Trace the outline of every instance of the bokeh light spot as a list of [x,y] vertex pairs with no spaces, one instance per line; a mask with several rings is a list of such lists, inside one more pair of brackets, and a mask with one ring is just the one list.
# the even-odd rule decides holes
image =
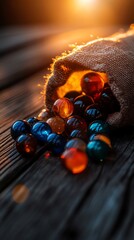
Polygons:
[[15,186],[12,191],[12,197],[15,202],[19,204],[22,203],[24,203],[27,199],[29,195],[29,189],[23,184],[19,184]]

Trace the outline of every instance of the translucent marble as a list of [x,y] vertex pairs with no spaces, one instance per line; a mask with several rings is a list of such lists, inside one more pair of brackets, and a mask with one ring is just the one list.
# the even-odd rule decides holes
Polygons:
[[53,113],[60,116],[62,118],[67,118],[72,115],[73,111],[74,111],[74,107],[73,104],[69,99],[65,98],[60,98],[62,99],[57,99],[54,103],[52,109]]
[[62,160],[62,161],[66,168],[72,172],[74,174],[78,174],[82,172],[87,168],[88,162],[88,157],[86,153],[77,149],[73,148],[72,148],[65,150],[61,156]]
[[16,141],[16,147],[18,152],[25,157],[29,157],[34,155],[36,151],[37,146],[37,142],[35,138],[30,134],[23,134],[19,136]]
[[45,109],[43,109],[39,114],[37,118],[38,120],[43,121],[47,121],[47,119],[51,117],[51,116],[50,112]]
[[78,149],[82,151],[86,151],[86,143],[82,140],[78,138],[74,138],[70,140],[66,143],[65,149],[74,148]]
[[96,95],[98,98],[98,93],[99,95],[102,91],[104,86],[104,81],[101,76],[98,73],[92,72],[88,73],[81,79],[81,85],[82,91],[88,95],[93,96],[91,97],[96,98]]
[[69,117],[67,121],[66,120],[66,125],[65,130],[69,135],[73,130],[77,129],[82,131],[86,131],[87,129],[87,125],[85,120],[79,116],[78,115],[74,115],[74,116]]
[[58,134],[60,134],[64,132],[65,128],[65,121],[61,118],[58,116],[53,117],[49,118],[46,122],[48,123],[52,130],[54,132]]

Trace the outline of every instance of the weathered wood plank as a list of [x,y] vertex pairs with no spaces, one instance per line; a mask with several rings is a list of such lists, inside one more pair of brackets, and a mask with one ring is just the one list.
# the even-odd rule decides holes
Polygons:
[[62,28],[57,28],[50,26],[45,26],[43,27],[22,27],[18,28],[12,27],[1,30],[0,35],[0,52],[1,56],[5,54],[9,54],[9,52],[12,52],[19,49],[19,48],[23,48],[26,46],[31,45],[34,43],[49,37],[53,35],[58,34],[66,30]]
[[[102,240],[113,239],[119,239],[124,240],[127,233],[127,239],[132,239],[133,213],[130,209],[131,205],[124,212],[124,206],[127,206],[129,198],[131,202],[134,196],[130,186],[133,185],[134,161],[134,154],[133,150],[134,138],[134,131],[126,129],[123,133],[116,133],[117,137],[115,135],[114,144],[115,154],[111,160],[105,162],[104,165],[97,165],[90,162],[88,169],[82,174],[74,176],[64,169],[59,159],[52,157],[49,159],[45,159],[43,155],[26,171],[2,193],[0,206],[2,210],[1,215],[1,220],[3,224],[1,226],[0,236],[8,239],[14,236],[15,240],[19,236],[20,239],[36,239],[37,235],[41,240],[45,235],[45,239],[98,239]],[[28,199],[22,204],[17,204],[13,199],[12,192],[15,186],[20,183],[23,183],[29,189],[30,193]],[[115,228],[117,222],[120,216],[122,216],[122,220],[118,228]],[[11,227],[11,225],[15,218],[17,220]],[[5,228],[9,229],[8,234]],[[129,193],[130,197],[125,197]],[[125,225],[125,229],[121,228]]]
[[[11,181],[14,176],[16,176],[18,170],[16,169],[21,169],[21,165],[25,165],[25,161],[20,157],[15,148],[15,144],[10,135],[10,127],[14,121],[18,119],[22,119],[27,118],[31,116],[36,116],[43,107],[43,99],[41,95],[40,96],[40,91],[43,90],[43,75],[47,72],[43,71],[42,71],[21,83],[4,91],[1,91],[1,124],[0,122],[1,128],[1,145],[0,160],[1,182],[0,188],[3,188],[2,182],[4,182],[5,187],[6,183]],[[38,88],[37,85],[41,83],[42,84],[42,88]]]
[[[103,165],[97,165],[89,161],[89,166],[87,170],[81,174],[74,176],[65,169],[58,158],[52,157],[45,159],[42,149],[32,160],[23,159],[15,149],[14,144],[10,136],[10,126],[12,122],[19,118],[21,119],[37,113],[42,106],[42,99],[39,98],[39,90],[36,85],[43,82],[43,73],[39,73],[31,78],[11,88],[1,92],[2,108],[2,119],[1,123],[2,137],[2,150],[0,164],[1,180],[0,184],[1,196],[0,207],[1,211],[0,218],[1,225],[0,230],[0,239],[29,239],[50,239],[57,240],[61,239],[100,240],[132,240],[134,233],[134,213],[133,209],[134,195],[133,186],[134,188],[134,128],[124,128],[113,133],[113,140],[114,152]],[[13,190],[20,183],[27,187],[28,196],[23,203],[17,203],[19,196],[24,194],[23,188],[15,194]]]

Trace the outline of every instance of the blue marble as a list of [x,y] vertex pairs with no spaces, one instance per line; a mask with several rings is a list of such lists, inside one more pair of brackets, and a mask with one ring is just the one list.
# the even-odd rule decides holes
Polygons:
[[32,125],[39,121],[36,117],[31,117],[27,119],[27,122],[31,125],[29,126],[34,126]]
[[66,140],[63,136],[56,133],[52,133],[48,136],[47,140],[47,144],[48,143],[51,149],[54,154],[61,154],[64,150],[66,142]]
[[66,98],[71,99],[69,100],[73,102],[75,98],[79,96],[81,93],[82,92],[73,91],[71,91],[67,93],[63,96]]
[[78,138],[74,138],[70,140],[66,143],[65,148],[66,149],[74,148],[78,149],[82,151],[86,151],[86,144],[82,139]]
[[46,143],[47,139],[47,138],[52,131],[50,126],[45,122],[40,121],[36,123],[32,126],[31,131],[31,132],[36,139],[40,142],[42,143]]
[[11,127],[11,135],[14,140],[17,140],[15,139],[21,135],[21,134],[30,133],[30,125],[24,120],[18,120],[14,122]]
[[88,139],[87,136],[87,132],[86,131],[82,131],[78,129],[76,129],[72,131],[69,137],[69,138],[73,139],[71,138],[79,138],[85,141],[86,143]]
[[92,159],[97,162],[102,161],[107,157],[111,149],[109,146],[109,145],[102,141],[98,140],[94,140],[92,141],[87,144],[87,148],[86,151],[89,157],[89,159]]
[[99,106],[96,104],[92,104],[94,105],[90,105],[90,106],[86,108],[84,115],[87,122],[90,123],[96,120],[100,119],[104,119],[104,117],[100,109],[99,110]]
[[110,127],[108,123],[104,121],[100,120],[97,120],[93,122],[88,126],[88,132],[89,136],[93,134],[100,134],[109,135],[110,133]]
[[96,134],[92,134],[89,138],[89,141],[93,141],[95,138]]

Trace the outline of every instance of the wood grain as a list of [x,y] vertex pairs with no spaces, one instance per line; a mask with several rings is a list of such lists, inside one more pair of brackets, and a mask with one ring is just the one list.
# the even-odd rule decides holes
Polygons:
[[[67,171],[62,165],[59,159],[52,157],[49,159],[45,159],[43,155],[16,180],[13,184],[3,191],[0,205],[3,210],[1,213],[1,219],[3,223],[1,227],[1,236],[8,240],[8,236],[23,239],[36,239],[38,235],[41,240],[45,236],[46,239],[116,239],[125,239],[126,235],[128,239],[132,240],[133,212],[130,205],[128,206],[129,200],[131,203],[134,196],[131,186],[133,186],[134,160],[134,154],[133,147],[134,141],[134,131],[132,134],[132,130],[124,129],[124,133],[119,133],[114,141],[114,146],[115,154],[102,165],[96,165],[90,162],[87,170],[82,174],[74,176]],[[20,183],[22,183],[27,186],[30,192],[28,199],[22,204],[18,204],[14,202],[12,192],[15,186]],[[9,227],[11,223],[15,219],[18,219],[13,227]],[[7,234],[5,227],[6,225],[9,230]],[[128,229],[130,230],[128,234]]]
[[[43,97],[40,93],[43,89],[43,85],[44,81],[43,77],[46,73],[46,71],[43,71],[27,79],[14,87],[9,88],[5,91],[1,91],[1,120],[0,124],[1,128],[1,147],[0,160],[1,182],[0,189],[3,189],[7,182],[10,182],[15,176],[19,174],[18,169],[22,170],[21,169],[22,165],[24,169],[25,164],[28,165],[22,157],[16,152],[15,144],[10,135],[10,128],[13,122],[19,119],[26,119],[31,116],[37,116],[39,112],[43,109]],[[41,84],[40,88],[37,84]]]
[[[24,159],[17,153],[14,143],[10,135],[10,126],[15,120],[27,118],[30,116],[36,116],[43,107],[43,100],[40,96],[40,91],[42,91],[44,82],[43,77],[47,72],[46,70],[28,78],[24,78],[22,82],[1,91],[1,130],[0,175],[0,239],[9,240],[7,239],[34,240],[38,239],[55,240],[91,240],[133,240],[134,232],[134,207],[133,209],[134,196],[134,128],[128,127],[116,130],[112,132],[113,152],[103,164],[96,164],[90,161],[87,170],[81,174],[77,175],[73,175],[64,168],[60,159],[52,155],[48,160],[44,156],[45,149],[38,149],[38,152],[33,159]],[[21,70],[25,75],[25,68],[21,68],[17,70],[20,77]],[[52,39],[60,45],[59,36]],[[19,191],[15,191],[17,185],[21,186]],[[10,53],[9,58],[15,56]],[[36,86],[41,83],[41,88]],[[5,56],[8,60],[8,56],[6,52]]]

